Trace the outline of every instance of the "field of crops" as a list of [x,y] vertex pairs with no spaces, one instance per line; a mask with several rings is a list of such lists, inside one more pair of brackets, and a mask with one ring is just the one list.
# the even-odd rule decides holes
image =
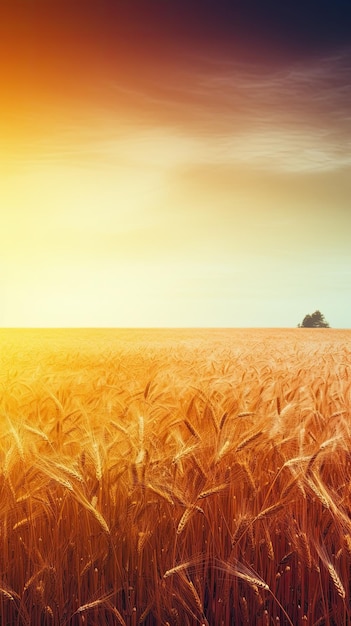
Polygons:
[[326,329],[252,330],[0,330],[0,625],[42,625],[213,626],[270,625],[337,626],[351,624],[350,586],[351,572],[351,331]]

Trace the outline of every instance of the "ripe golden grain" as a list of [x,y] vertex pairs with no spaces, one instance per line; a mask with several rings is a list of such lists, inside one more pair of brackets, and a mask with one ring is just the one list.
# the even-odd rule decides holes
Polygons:
[[301,543],[302,554],[308,569],[310,570],[312,567],[312,560],[309,542],[307,536],[308,535],[304,532],[300,532],[298,536],[299,536]]
[[198,497],[200,499],[206,498],[214,494],[216,494],[222,491],[228,487],[228,483],[224,483],[217,486],[215,486],[207,490],[200,493]]
[[327,567],[332,580],[338,593],[340,597],[344,599],[346,596],[346,592],[344,587],[334,567],[330,561],[328,562],[327,563]]
[[242,608],[243,618],[243,624],[249,624],[249,616],[248,605],[247,600],[245,596],[242,596],[240,599],[240,603]]
[[195,601],[195,603],[198,609],[199,613],[203,614],[203,606],[199,596],[195,587],[192,581],[191,580],[187,580],[189,587]]
[[265,541],[267,549],[267,555],[270,560],[274,560],[274,558],[275,558],[273,545],[269,531],[266,525],[264,527]]
[[172,575],[183,571],[191,567],[191,566],[198,565],[204,560],[204,556],[202,555],[198,555],[196,556],[195,556],[190,560],[179,564],[173,567],[168,570],[163,574],[163,578],[167,578]]
[[230,448],[230,445],[231,443],[229,439],[227,439],[222,446],[218,452],[216,456],[216,463],[218,463],[220,461]]
[[258,520],[262,519],[279,511],[284,507],[284,503],[283,502],[279,502],[277,503],[272,505],[263,510],[257,515],[255,519]]
[[217,561],[216,568],[222,571],[226,571],[230,574],[247,582],[251,585],[267,590],[269,590],[268,584],[245,565],[237,561],[236,563],[229,563],[221,561]]
[[85,604],[79,607],[76,612],[78,613],[82,613],[90,610],[102,605],[106,603],[106,599],[99,599]]
[[347,551],[350,557],[351,557],[351,535],[348,533],[344,535],[344,540],[346,545]]
[[0,588],[0,594],[4,596],[7,599],[11,601],[14,601],[14,595],[7,590],[1,587]]
[[8,347],[7,332],[0,330],[0,410],[1,431],[0,442],[0,568],[2,572],[0,620],[7,624],[66,623],[108,621],[125,626],[164,624],[175,626],[202,624],[298,623],[302,620],[316,625],[326,619],[335,624],[351,623],[348,575],[351,568],[350,469],[351,430],[347,418],[351,397],[351,384],[346,365],[351,359],[349,333],[303,334],[299,331],[185,331],[98,331],[52,331],[48,342],[32,331],[11,341],[19,353]]
[[200,507],[194,506],[189,506],[184,512],[178,524],[177,529],[177,535],[181,534],[183,531],[190,518],[196,510],[202,512],[200,513],[204,513]]

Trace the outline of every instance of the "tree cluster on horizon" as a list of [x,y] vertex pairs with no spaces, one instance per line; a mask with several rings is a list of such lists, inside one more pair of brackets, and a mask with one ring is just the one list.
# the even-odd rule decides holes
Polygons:
[[301,324],[297,324],[299,328],[328,328],[330,327],[329,323],[325,320],[324,315],[317,309],[313,314],[307,314],[304,318]]

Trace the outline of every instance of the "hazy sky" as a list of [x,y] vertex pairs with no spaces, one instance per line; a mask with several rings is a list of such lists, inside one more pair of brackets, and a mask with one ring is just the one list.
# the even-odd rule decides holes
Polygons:
[[263,1],[173,0],[3,0],[0,7],[0,326],[293,326],[319,308],[333,327],[351,327],[351,6],[348,0]]

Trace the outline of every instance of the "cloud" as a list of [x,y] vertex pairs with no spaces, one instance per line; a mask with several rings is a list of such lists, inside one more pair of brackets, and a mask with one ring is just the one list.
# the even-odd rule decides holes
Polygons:
[[171,75],[162,77],[162,84],[151,77],[142,86],[111,85],[111,89],[128,98],[137,120],[138,110],[142,111],[140,134],[131,133],[132,144],[150,142],[150,158],[170,163],[170,156],[166,157],[168,136],[170,146],[174,147],[174,166],[180,161],[186,162],[192,158],[199,162],[246,164],[253,168],[291,172],[321,172],[350,167],[351,161],[351,139],[349,103],[351,99],[351,50],[345,49],[332,55],[310,59],[304,62],[287,63],[280,60],[274,64],[254,64],[229,58],[190,55],[188,64],[176,79]]
[[[13,154],[6,148],[6,161],[71,163],[104,168],[126,165],[156,167],[163,171],[185,165],[191,161],[195,164],[208,163],[236,166],[244,165],[256,170],[288,172],[322,172],[348,168],[351,163],[351,118],[349,106],[351,99],[351,48],[345,48],[327,55],[310,56],[302,61],[290,61],[283,57],[268,61],[263,53],[261,61],[252,62],[229,48],[226,55],[220,45],[214,54],[206,54],[203,47],[198,51],[189,46],[189,40],[183,50],[179,44],[174,51],[158,61],[149,59],[142,71],[135,60],[130,72],[119,73],[119,68],[112,63],[98,80],[96,73],[92,78],[95,86],[94,102],[78,110],[75,102],[58,103],[50,108],[50,129],[37,120],[38,132],[21,138],[22,149]],[[28,126],[34,126],[32,110],[26,113]],[[16,124],[25,124],[20,118]],[[42,102],[40,111],[46,107]]]

